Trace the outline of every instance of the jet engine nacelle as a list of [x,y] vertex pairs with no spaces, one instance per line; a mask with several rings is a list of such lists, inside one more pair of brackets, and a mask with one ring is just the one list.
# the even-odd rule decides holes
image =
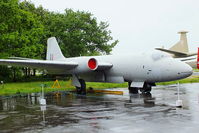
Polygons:
[[88,61],[88,68],[93,71],[97,70],[101,70],[110,69],[113,65],[110,63],[101,62],[94,58],[90,58]]
[[89,57],[81,57],[83,58],[78,58],[75,60],[73,61],[78,62],[78,66],[76,68],[69,72],[76,74],[74,73],[77,73],[82,74],[96,71],[101,70],[107,70],[109,69],[114,65],[110,63],[102,62],[102,61],[92,57],[88,58]]

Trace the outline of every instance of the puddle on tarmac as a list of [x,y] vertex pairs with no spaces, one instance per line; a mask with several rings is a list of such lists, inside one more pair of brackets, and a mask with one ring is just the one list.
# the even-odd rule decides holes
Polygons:
[[119,133],[123,132],[128,133],[128,132],[141,133],[145,132],[150,133],[159,132],[164,133],[179,132],[183,133],[192,132],[198,132],[199,128],[198,126],[199,122],[199,84],[185,84],[180,86],[180,96],[183,101],[183,109],[175,109],[175,102],[177,98],[175,86],[159,86],[153,89],[151,95],[144,96],[142,95],[129,95],[127,89],[113,89],[116,90],[120,90],[124,91],[124,95],[99,95],[79,96],[62,93],[60,97],[55,97],[50,94],[46,94],[47,106],[39,106],[39,98],[38,94],[32,94],[25,96],[20,96],[9,98],[0,98],[0,132],[40,132],[49,133],[47,132],[62,133],[75,133],[79,132],[84,133],[91,133],[95,132],[106,133],[114,132]]

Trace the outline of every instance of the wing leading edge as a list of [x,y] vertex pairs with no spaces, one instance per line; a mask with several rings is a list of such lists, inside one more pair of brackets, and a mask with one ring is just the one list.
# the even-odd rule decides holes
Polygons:
[[47,69],[45,70],[52,69],[50,70],[55,69],[62,69],[69,70],[74,68],[78,66],[78,63],[74,62],[70,62],[58,61],[42,60],[12,60],[4,59],[0,59],[0,65],[8,65],[13,66],[28,67],[42,69]]

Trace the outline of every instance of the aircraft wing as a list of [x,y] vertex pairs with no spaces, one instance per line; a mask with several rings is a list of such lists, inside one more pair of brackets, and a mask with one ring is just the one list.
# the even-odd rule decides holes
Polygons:
[[186,53],[175,51],[165,49],[161,48],[156,48],[156,50],[164,51],[165,52],[175,55],[175,57],[179,58],[193,56],[198,54],[196,53]]
[[21,57],[9,57],[7,58],[11,59],[24,60],[42,60],[40,59],[34,59]]
[[196,56],[195,58],[187,58],[181,59],[181,61],[185,61],[196,60]]
[[65,69],[65,70],[74,68],[78,66],[78,63],[74,62],[69,62],[59,61],[43,60],[14,60],[4,59],[0,59],[0,65],[17,66],[29,67],[34,68],[45,69],[49,70],[47,69]]
[[164,51],[165,52],[179,56],[187,56],[187,54],[185,53],[174,51],[161,48],[156,48],[156,50]]

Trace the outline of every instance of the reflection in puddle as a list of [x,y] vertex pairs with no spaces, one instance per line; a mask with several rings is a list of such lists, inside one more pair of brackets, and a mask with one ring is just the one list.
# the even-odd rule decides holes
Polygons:
[[42,114],[42,119],[43,117],[42,121],[42,125],[45,126],[46,121],[45,123],[45,117],[46,105],[40,105],[40,107]]
[[0,98],[0,132],[73,132],[81,132],[85,133],[94,132],[143,132],[147,131],[152,133],[160,131],[165,132],[187,132],[188,130],[193,132],[198,131],[199,109],[198,99],[199,91],[198,84],[187,84],[182,87],[180,94],[185,106],[181,109],[176,109],[174,105],[177,98],[176,93],[176,88],[172,87],[156,88],[153,90],[151,95],[129,95],[126,89],[120,89],[125,92],[123,96],[113,95],[97,95],[79,96],[63,93],[62,92],[60,97],[56,97],[50,93],[46,94],[47,106],[39,106],[39,100],[40,94],[34,94],[34,93],[26,95],[9,98]]
[[153,95],[150,93],[146,93],[148,94],[129,94],[130,98],[129,103],[131,103],[126,105],[131,105],[129,104],[134,105],[139,105],[137,106],[142,105],[146,107],[151,107],[155,106],[155,98],[151,96]]

